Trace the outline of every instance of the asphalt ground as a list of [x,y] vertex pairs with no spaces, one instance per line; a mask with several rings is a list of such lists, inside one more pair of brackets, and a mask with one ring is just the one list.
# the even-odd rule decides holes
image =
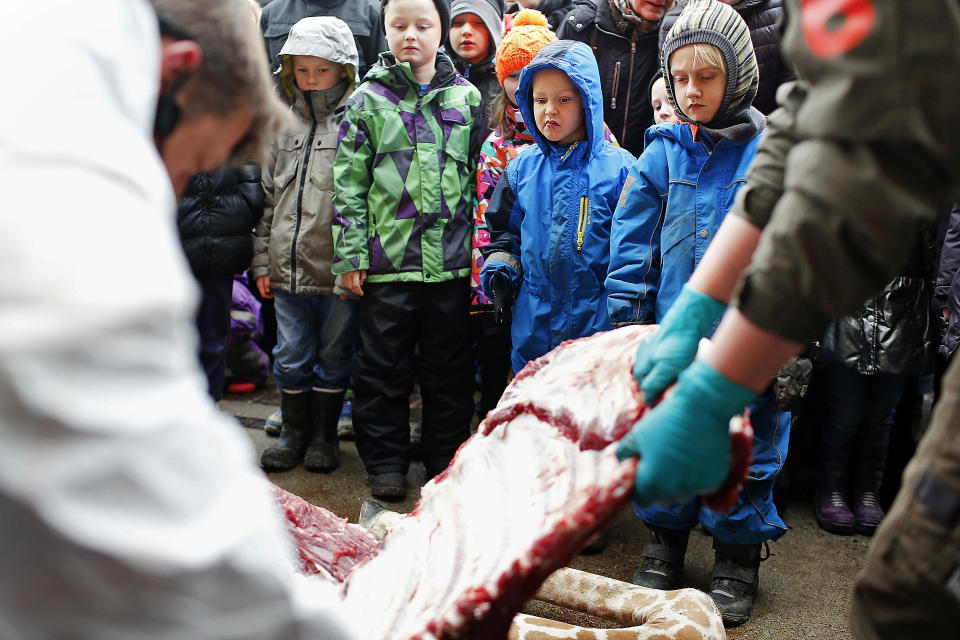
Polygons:
[[[778,542],[770,544],[770,557],[760,566],[760,591],[750,620],[742,626],[726,630],[731,639],[840,640],[851,638],[848,621],[853,583],[862,565],[870,539],[862,536],[837,536],[821,530],[815,522],[811,501],[793,499],[781,514],[790,529]],[[369,483],[353,442],[341,442],[341,467],[329,474],[307,473],[301,465],[287,472],[267,474],[273,483],[356,523],[362,501],[369,496]],[[637,517],[627,508],[613,524],[606,547],[600,554],[576,557],[570,566],[628,582],[641,560],[641,549],[648,540],[648,534]],[[277,388],[269,386],[252,394],[241,396],[228,394],[220,404],[222,410],[235,416],[255,447],[257,458],[274,440],[262,430],[263,420],[279,407]],[[683,585],[706,590],[709,584],[713,558],[711,538],[699,527],[692,534],[686,558]],[[532,602],[526,607],[527,612],[576,624],[602,626],[604,622],[540,603]],[[386,504],[390,508],[403,512],[413,510],[424,475],[422,465],[414,462],[408,475],[408,492],[405,500]]]

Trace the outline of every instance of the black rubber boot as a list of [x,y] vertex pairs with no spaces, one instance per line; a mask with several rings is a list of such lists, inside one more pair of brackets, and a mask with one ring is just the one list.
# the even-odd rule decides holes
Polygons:
[[851,535],[854,531],[854,516],[847,502],[848,483],[847,478],[847,458],[848,450],[845,442],[835,434],[825,432],[822,437],[820,456],[820,472],[815,497],[815,515],[818,525],[826,531],[840,535]]
[[735,545],[723,543],[714,538],[715,560],[709,594],[720,610],[725,628],[741,625],[748,620],[758,591],[758,569],[761,558],[761,544],[749,545]]
[[304,466],[307,471],[314,472],[328,472],[337,468],[340,464],[339,451],[339,438],[337,432],[339,418],[345,395],[344,391],[332,393],[313,390],[311,394],[311,406],[313,434],[305,453]]
[[872,536],[882,520],[885,514],[879,502],[879,493],[883,480],[888,450],[888,440],[883,440],[879,442],[865,443],[861,447],[858,463],[858,480],[855,501],[852,506],[855,531],[863,535]]
[[632,582],[639,586],[662,590],[672,590],[678,587],[680,573],[683,569],[685,553],[688,545],[690,530],[676,530],[657,527],[647,524],[654,541],[646,545],[642,552],[643,560],[639,568],[635,571]]
[[282,429],[278,441],[272,446],[264,451],[261,460],[261,467],[267,471],[285,471],[295,467],[302,461],[311,433],[312,427],[310,417],[310,392],[295,393],[281,392]]

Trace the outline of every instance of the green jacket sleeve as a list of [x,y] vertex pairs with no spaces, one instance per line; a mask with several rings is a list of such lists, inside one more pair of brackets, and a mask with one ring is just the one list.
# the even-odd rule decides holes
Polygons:
[[367,199],[371,183],[372,162],[374,153],[369,137],[367,126],[363,119],[362,100],[351,100],[341,126],[338,147],[333,167],[335,188],[333,200],[334,214],[331,228],[334,244],[334,260],[331,271],[336,275],[369,267],[368,233],[369,225]]
[[748,319],[764,329],[799,343],[820,337],[831,319],[851,312],[896,275],[916,242],[921,222],[934,223],[939,205],[947,195],[944,176],[918,146],[908,144],[847,144],[826,139],[803,141],[792,149],[786,164],[784,193],[777,203],[743,279],[735,303]]
[[767,118],[767,130],[758,147],[756,155],[747,174],[747,183],[738,193],[731,213],[739,216],[762,230],[767,224],[773,212],[774,207],[783,193],[784,172],[787,155],[792,147],[798,142],[795,121],[796,110],[805,92],[805,87],[800,83],[791,83],[781,87],[777,94],[780,107]]
[[[756,326],[799,343],[820,337],[831,318],[849,313],[896,275],[917,240],[920,224],[935,221],[940,202],[947,200],[960,163],[960,103],[933,89],[939,79],[955,72],[960,56],[960,21],[949,1],[904,4],[893,0],[869,0],[843,9],[861,14],[840,31],[830,30],[829,16],[817,14],[797,0],[790,0],[784,49],[810,87],[796,109],[793,144],[783,163],[783,192],[776,200],[752,262],[741,280],[735,303]],[[765,203],[753,219],[762,222]]]

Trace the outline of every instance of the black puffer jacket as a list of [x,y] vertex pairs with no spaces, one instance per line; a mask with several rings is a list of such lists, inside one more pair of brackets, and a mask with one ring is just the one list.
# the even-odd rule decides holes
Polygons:
[[178,226],[183,247],[194,274],[199,277],[240,274],[249,267],[253,253],[253,229],[263,213],[264,197],[260,180],[259,166],[249,165],[241,167],[226,167],[211,173],[199,174],[191,179],[178,205]]
[[484,130],[483,140],[492,128],[489,124],[489,106],[491,101],[499,92],[501,88],[496,75],[493,56],[473,65],[458,57],[452,57],[457,71],[479,90],[481,97],[481,109],[480,113],[482,121],[477,124]]
[[[574,0],[542,0],[536,8],[539,11],[546,16],[550,29],[556,31],[559,27],[567,13],[573,8]],[[517,3],[508,6],[506,13],[515,14],[524,8]]]
[[[796,74],[780,54],[781,31],[778,23],[783,19],[783,0],[741,0],[731,5],[741,16],[749,28],[759,68],[760,75],[758,92],[752,105],[766,115],[771,113],[777,106],[775,96],[777,88],[782,84],[796,79]],[[660,37],[660,47],[686,4],[686,0],[678,0],[677,4],[666,14],[661,24]]]
[[359,55],[359,66],[360,80],[371,66],[377,62],[379,53],[388,50],[381,23],[380,3],[376,0],[274,0],[263,8],[260,24],[267,48],[272,70],[279,66],[278,55],[289,34],[291,27],[302,18],[317,16],[333,16],[346,22],[354,36]]
[[935,256],[932,233],[925,232],[901,274],[881,290],[878,295],[864,304],[858,312],[838,319],[830,325],[824,337],[818,362],[839,364],[863,374],[922,375],[931,372],[937,343],[937,335],[930,310]]
[[659,69],[658,29],[639,36],[635,29],[625,36],[617,29],[608,0],[577,0],[573,9],[564,20],[557,33],[558,38],[576,40],[591,46],[599,67],[602,89],[605,122],[622,146],[635,156],[639,156],[643,149],[643,140],[646,129],[653,124],[653,113],[648,91],[651,82]]
[[940,347],[940,353],[945,357],[950,357],[960,343],[960,204],[954,204],[948,218],[945,236],[943,241],[934,295],[933,311],[941,315],[943,309],[948,309],[949,315]]

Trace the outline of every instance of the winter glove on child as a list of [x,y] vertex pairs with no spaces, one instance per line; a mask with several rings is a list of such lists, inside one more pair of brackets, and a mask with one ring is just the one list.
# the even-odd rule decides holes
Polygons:
[[663,392],[695,358],[700,339],[707,335],[712,325],[725,311],[726,305],[685,285],[676,300],[665,315],[657,331],[638,346],[634,366],[634,374],[644,395],[644,401],[651,406]]
[[496,320],[497,324],[504,324],[506,321],[511,311],[514,295],[513,287],[509,278],[504,274],[497,272],[492,275],[490,279],[490,285]]
[[680,374],[676,387],[655,407],[648,411],[619,443],[616,453],[620,460],[639,456],[633,497],[639,505],[646,505],[654,502],[679,503],[713,491],[721,485],[728,474],[731,454],[729,423],[758,394],[732,382],[702,360],[697,360]]

